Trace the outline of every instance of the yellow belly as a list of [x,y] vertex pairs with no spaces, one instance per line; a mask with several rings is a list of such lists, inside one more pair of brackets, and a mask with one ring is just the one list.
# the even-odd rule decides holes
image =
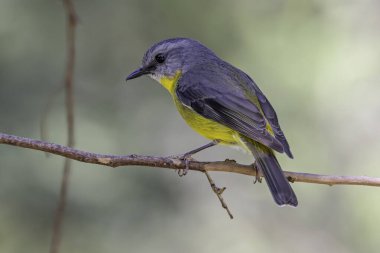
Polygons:
[[214,140],[219,140],[222,144],[226,144],[233,145],[239,144],[239,134],[235,131],[212,120],[206,118],[200,115],[191,109],[183,105],[178,99],[175,92],[175,87],[179,78],[182,73],[178,72],[173,78],[164,77],[160,79],[160,83],[169,91],[179,112],[189,126],[195,131],[201,135],[209,139]]
[[189,108],[185,106],[175,97],[173,97],[175,103],[179,112],[184,119],[191,128],[198,133],[203,136],[209,139],[214,140],[218,140],[224,144],[228,144],[232,145],[237,144],[238,133],[237,132],[214,121],[206,118],[200,115]]

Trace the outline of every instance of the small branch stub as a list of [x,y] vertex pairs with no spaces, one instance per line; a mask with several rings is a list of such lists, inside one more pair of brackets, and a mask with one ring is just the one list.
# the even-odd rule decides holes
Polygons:
[[226,189],[226,187],[220,188],[216,186],[216,185],[207,171],[206,169],[204,172],[214,193],[216,194],[222,206],[227,212],[231,220],[232,218],[233,220],[233,216],[228,207],[222,196],[222,194]]

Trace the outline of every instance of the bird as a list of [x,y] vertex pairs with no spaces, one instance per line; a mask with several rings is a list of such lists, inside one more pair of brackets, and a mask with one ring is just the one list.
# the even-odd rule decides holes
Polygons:
[[145,53],[140,67],[127,76],[126,81],[146,75],[160,83],[170,94],[179,113],[191,128],[204,137],[212,141],[208,144],[184,154],[181,158],[186,161],[186,168],[184,174],[186,174],[191,156],[200,151],[218,144],[237,146],[251,153],[255,160],[252,167],[261,171],[276,204],[280,206],[291,206],[296,207],[298,203],[297,197],[284,174],[274,152],[285,153],[289,158],[293,158],[291,150],[283,132],[280,127],[277,115],[272,105],[253,79],[244,72],[218,57],[213,51],[196,40],[188,38],[169,38],[153,44]]

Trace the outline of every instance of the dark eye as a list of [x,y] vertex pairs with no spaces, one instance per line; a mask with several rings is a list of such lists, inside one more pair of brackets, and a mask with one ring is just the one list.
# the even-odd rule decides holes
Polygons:
[[160,53],[156,55],[155,58],[156,62],[161,63],[163,63],[165,60],[165,56],[162,54]]

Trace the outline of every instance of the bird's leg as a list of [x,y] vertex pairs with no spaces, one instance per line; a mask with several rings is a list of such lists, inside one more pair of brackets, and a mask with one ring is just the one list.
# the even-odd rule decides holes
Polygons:
[[260,170],[258,166],[257,165],[256,160],[252,165],[252,166],[256,173],[255,179],[254,179],[253,183],[256,184],[257,182],[262,183],[262,178],[260,176]]
[[218,140],[213,140],[213,141],[207,144],[195,149],[185,153],[185,154],[173,156],[169,157],[172,158],[179,159],[184,161],[185,163],[185,169],[178,169],[177,171],[179,176],[183,176],[186,175],[189,169],[189,162],[193,159],[192,156],[193,155],[201,151],[216,145],[221,141]]

